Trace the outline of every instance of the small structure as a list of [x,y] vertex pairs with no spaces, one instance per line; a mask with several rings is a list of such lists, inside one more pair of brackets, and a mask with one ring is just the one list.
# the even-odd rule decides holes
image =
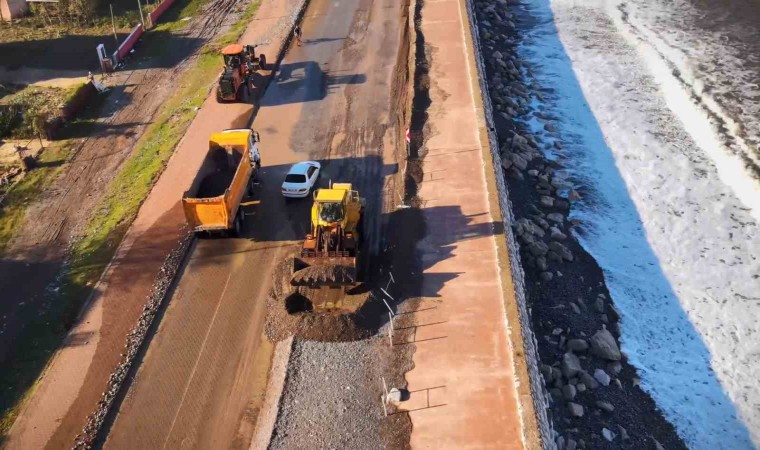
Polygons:
[[27,12],[28,8],[26,0],[0,0],[0,19],[5,21],[9,21],[16,18],[23,16]]

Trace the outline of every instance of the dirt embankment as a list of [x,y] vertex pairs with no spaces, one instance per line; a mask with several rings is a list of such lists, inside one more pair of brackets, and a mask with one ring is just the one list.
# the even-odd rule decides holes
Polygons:
[[519,243],[520,260],[525,274],[526,298],[533,330],[537,338],[542,383],[550,405],[548,415],[554,429],[553,435],[543,437],[562,449],[589,448],[685,448],[684,444],[651,399],[640,387],[636,372],[619,349],[619,320],[599,267],[575,240],[570,232],[574,224],[566,219],[573,203],[582,194],[567,187],[563,180],[562,165],[544,158],[542,148],[546,145],[562,146],[561,137],[552,143],[541,143],[520,124],[533,116],[552,132],[554,119],[530,108],[531,99],[541,97],[530,70],[519,58],[515,48],[520,42],[520,30],[532,20],[518,2],[499,1],[474,1],[479,37],[496,133],[498,137],[501,168],[507,180],[508,194],[514,218],[513,231]]

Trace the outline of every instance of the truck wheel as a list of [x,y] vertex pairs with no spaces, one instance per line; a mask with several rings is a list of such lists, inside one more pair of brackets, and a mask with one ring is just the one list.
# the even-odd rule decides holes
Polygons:
[[241,235],[243,224],[243,216],[242,212],[239,211],[236,216],[234,220],[232,232],[233,237],[238,237]]

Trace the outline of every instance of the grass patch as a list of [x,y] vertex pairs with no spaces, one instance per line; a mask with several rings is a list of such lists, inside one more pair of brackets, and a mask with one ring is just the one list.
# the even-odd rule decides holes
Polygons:
[[16,86],[0,87],[0,138],[9,137],[19,139],[32,139],[37,137],[41,131],[35,128],[35,118],[39,117],[48,118],[54,117],[60,113],[60,108],[80,90],[84,85],[66,88],[35,86],[26,86],[22,87]]
[[48,185],[62,168],[62,164],[65,160],[70,150],[70,144],[67,142],[62,145],[54,147],[49,147],[44,150],[39,161],[41,163],[39,167],[25,174],[12,188],[0,205],[0,252],[4,252],[11,239],[22,222],[25,214],[27,202],[32,199]]
[[[261,0],[254,0],[247,8],[239,21],[227,32],[205,47],[185,74],[176,90],[157,115],[154,121],[136,144],[131,155],[109,186],[108,191],[89,220],[82,238],[73,245],[69,265],[62,275],[59,296],[49,309],[42,312],[38,320],[28,326],[16,350],[17,359],[7,371],[3,385],[8,387],[0,396],[0,434],[6,434],[15,420],[20,403],[30,396],[42,371],[74,322],[79,311],[106,267],[139,209],[200,107],[207,97],[220,68],[219,47],[237,40],[258,8]],[[186,10],[182,8],[175,18],[180,20]],[[150,32],[145,39],[150,40]]]
[[220,67],[220,59],[216,50],[220,47],[237,40],[260,4],[260,0],[254,0],[246,10],[242,17],[229,31],[202,50],[193,67],[188,71],[183,83],[166,103],[154,122],[139,141],[133,154],[110,185],[109,189],[86,229],[83,238],[74,245],[71,273],[79,282],[84,279],[95,281],[86,269],[87,276],[81,277],[78,272],[93,265],[88,263],[119,226],[125,223],[131,223],[172,153],[209,93]]

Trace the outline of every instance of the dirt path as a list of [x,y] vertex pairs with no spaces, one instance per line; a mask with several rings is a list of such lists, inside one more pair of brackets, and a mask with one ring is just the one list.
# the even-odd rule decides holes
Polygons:
[[[261,357],[262,329],[266,315],[266,300],[276,263],[294,250],[307,231],[310,201],[284,201],[279,187],[289,166],[295,162],[313,158],[323,163],[322,181],[351,181],[367,200],[367,229],[372,229],[370,248],[379,246],[384,180],[396,171],[383,157],[390,132],[393,76],[396,68],[401,8],[392,1],[364,0],[339,7],[331,1],[312,0],[303,21],[303,46],[292,46],[262,101],[253,126],[261,135],[263,164],[260,204],[249,212],[243,240],[198,240],[165,314],[113,424],[104,448],[169,448],[248,447],[265,388],[259,373],[269,363]],[[384,48],[382,52],[370,52],[369,48]],[[218,120],[209,123],[222,127]]]
[[[205,148],[208,136],[212,131],[233,126],[244,126],[251,114],[251,106],[242,104],[218,105],[211,95],[195,119],[191,128],[124,239],[81,320],[71,331],[64,347],[58,352],[29,402],[24,406],[5,444],[9,447],[32,448],[60,448],[70,446],[99,400],[111,372],[119,361],[127,333],[135,324],[164,259],[177,244],[184,221],[179,200],[200,166],[203,153],[198,151],[198,146]],[[87,191],[86,187],[99,177],[108,178],[102,170],[115,168],[115,163],[108,158],[93,156],[92,161],[83,160],[84,149],[96,153],[91,139],[77,156],[77,174],[70,169],[73,186],[60,194],[70,201],[54,208],[69,219],[58,219],[53,226],[33,227],[35,239],[41,239],[40,252],[28,243],[15,253],[17,260],[3,260],[8,270],[3,269],[0,284],[15,295],[12,299],[25,300],[27,308],[35,292],[44,291],[59,269],[67,241],[82,219],[75,209],[75,190]],[[269,37],[277,48],[287,31],[282,24],[290,19],[278,10],[280,2],[270,1],[262,6],[249,28],[260,27],[262,35],[249,35],[250,42],[263,42]],[[155,78],[148,78],[136,88],[153,104],[160,86]],[[99,148],[121,148],[116,143],[122,131],[113,135],[102,136],[101,146],[111,141],[112,146]],[[212,34],[216,21],[197,27],[195,32]],[[22,293],[12,282],[18,279],[28,280]],[[92,199],[85,203],[83,195],[78,208],[95,203]],[[261,51],[277,53],[274,49],[263,46]],[[214,17],[227,15],[222,7]],[[130,109],[129,114],[139,115],[137,109]],[[173,77],[164,69],[168,78],[167,84]],[[177,180],[185,180],[186,185],[178,184]],[[43,262],[34,262],[33,257]]]

